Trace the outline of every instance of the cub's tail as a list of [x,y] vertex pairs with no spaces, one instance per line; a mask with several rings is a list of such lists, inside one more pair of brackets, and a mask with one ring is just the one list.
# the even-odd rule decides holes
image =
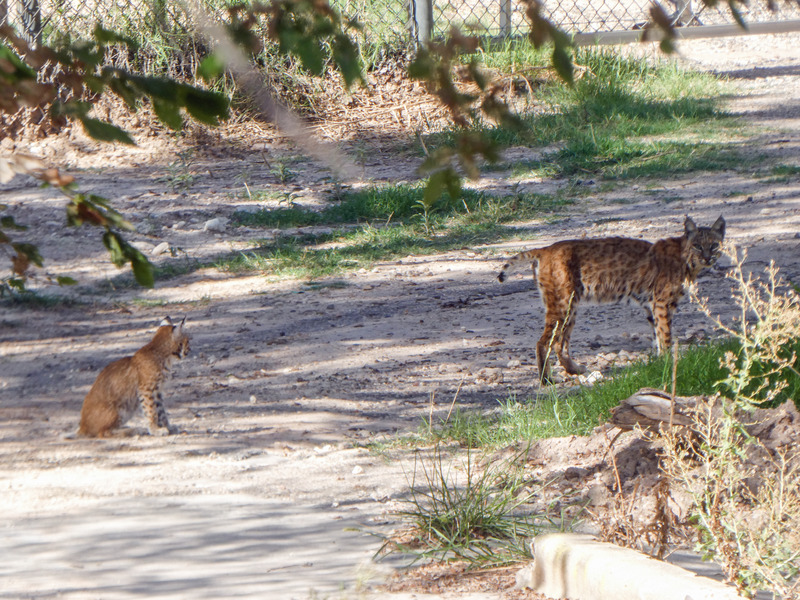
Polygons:
[[515,270],[521,266],[525,266],[529,264],[533,267],[535,277],[535,270],[538,265],[539,255],[539,249],[533,249],[518,254],[510,258],[507,263],[503,266],[498,275],[498,279],[501,283],[506,280],[507,274]]

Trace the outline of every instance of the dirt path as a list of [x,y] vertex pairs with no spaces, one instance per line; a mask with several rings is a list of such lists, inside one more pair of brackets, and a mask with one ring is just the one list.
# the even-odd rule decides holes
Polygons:
[[[459,406],[492,409],[499,399],[536,394],[534,361],[530,350],[542,327],[542,314],[530,279],[518,276],[502,286],[493,277],[503,257],[522,246],[514,242],[380,264],[372,269],[310,284],[202,271],[170,280],[150,291],[111,289],[106,282],[116,274],[98,240],[79,231],[56,237],[63,202],[54,194],[20,179],[0,188],[0,201],[46,238],[42,249],[52,273],[70,273],[95,293],[93,305],[44,309],[4,308],[0,321],[0,480],[4,558],[0,566],[0,598],[51,598],[80,599],[271,597],[284,598],[335,597],[382,572],[369,560],[381,542],[359,530],[390,526],[413,467],[411,454],[396,450],[388,457],[369,454],[362,443],[416,429],[429,410],[446,411],[457,390]],[[797,179],[765,181],[730,172],[666,179],[658,190],[631,187],[594,195],[566,210],[559,221],[535,223],[542,243],[579,235],[642,235],[650,240],[678,233],[686,213],[705,225],[724,214],[730,238],[750,250],[751,265],[777,261],[785,277],[800,284],[800,183]],[[147,250],[166,240],[187,254],[156,259],[164,264],[241,249],[264,232],[233,228],[219,235],[202,229],[205,221],[254,204],[241,198],[243,172],[251,188],[279,185],[264,169],[260,149],[238,150],[223,160],[194,162],[194,181],[186,193],[171,191],[169,168],[148,164],[149,156],[165,149],[153,145],[128,153],[65,152],[65,159],[87,170],[78,173],[83,189],[118,198],[121,211],[141,225],[135,243]],[[75,429],[83,395],[103,365],[142,346],[163,314],[187,316],[194,352],[177,367],[166,398],[171,419],[184,433],[166,438],[137,437],[105,441],[65,441],[62,436]],[[731,109],[763,128],[752,149],[782,164],[800,165],[800,39],[797,35],[686,43],[683,47],[695,66],[727,73],[742,93],[730,99]],[[651,333],[642,313],[629,306],[603,306],[583,309],[572,341],[577,361],[599,370],[650,351]],[[316,203],[331,183],[311,162],[291,163],[298,177],[290,186],[301,202]],[[416,160],[407,157],[392,161],[388,152],[364,167],[368,178],[412,179]],[[721,315],[731,315],[730,290],[721,268],[701,278],[701,289]],[[681,304],[675,329],[682,340],[708,335],[712,329],[693,306]],[[490,189],[540,185],[534,181],[509,182],[506,173],[491,173],[477,184]]]

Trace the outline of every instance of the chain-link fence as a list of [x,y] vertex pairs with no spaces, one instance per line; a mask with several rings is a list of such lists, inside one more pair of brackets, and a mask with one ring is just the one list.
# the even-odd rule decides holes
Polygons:
[[[107,27],[126,33],[135,33],[136,38],[160,43],[164,51],[192,35],[188,17],[180,4],[174,0],[0,0],[0,23],[10,23],[22,35],[32,41],[48,40],[55,35],[87,36],[98,21]],[[527,28],[524,4],[514,0],[332,0],[332,4],[344,15],[358,19],[364,25],[366,38],[371,43],[382,44],[446,35],[452,27],[482,35],[501,36],[525,35]],[[638,30],[647,20],[651,0],[544,0],[545,14],[565,31],[575,34]],[[716,7],[708,7],[699,0],[662,0],[678,26],[697,27],[735,23],[727,4],[722,2]],[[768,9],[768,0],[753,0],[741,9],[745,21],[751,24],[776,23],[795,23],[800,30],[800,0],[778,0],[774,10]],[[225,9],[225,0],[205,0],[210,12],[218,14]]]
[[[651,0],[544,0],[545,14],[549,19],[569,33],[578,34],[640,29],[648,20]],[[511,0],[434,0],[434,35],[443,34],[452,25],[465,29],[472,27],[479,32],[495,36],[524,35],[527,30],[524,4]],[[712,8],[705,5],[699,0],[662,0],[664,9],[678,26],[699,26],[736,24],[727,3],[720,2],[717,7]],[[742,7],[741,12],[746,22],[751,23],[782,22],[800,19],[800,2],[790,0],[779,3],[774,11],[769,9],[766,0],[752,0],[748,6]]]

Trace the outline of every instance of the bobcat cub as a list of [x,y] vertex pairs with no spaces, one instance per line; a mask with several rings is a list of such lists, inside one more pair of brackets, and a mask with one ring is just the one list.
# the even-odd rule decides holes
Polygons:
[[577,306],[581,301],[610,302],[630,299],[642,304],[654,329],[658,353],[667,352],[671,344],[671,322],[677,304],[683,294],[683,283],[694,281],[701,270],[714,264],[720,255],[725,232],[725,221],[721,215],[711,227],[698,227],[687,215],[682,236],[660,240],[654,243],[636,239],[617,237],[560,241],[547,247],[526,251],[512,257],[499,273],[499,282],[504,281],[508,272],[518,265],[531,264],[545,307],[545,330],[537,345],[537,359],[541,380],[549,383],[548,354],[552,351],[570,375],[586,371],[571,359],[569,351],[570,337],[574,326]]
[[105,437],[128,421],[140,404],[148,421],[148,428],[151,435],[164,435],[175,432],[169,425],[160,390],[161,385],[174,357],[183,358],[189,351],[189,337],[183,330],[185,318],[175,327],[169,317],[164,317],[153,339],[132,356],[125,357],[109,364],[100,373],[83,402],[78,436]]

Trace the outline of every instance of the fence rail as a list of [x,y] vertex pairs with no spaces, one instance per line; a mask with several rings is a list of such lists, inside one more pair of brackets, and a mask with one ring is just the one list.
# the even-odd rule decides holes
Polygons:
[[[378,43],[413,39],[422,40],[446,35],[453,27],[483,35],[503,37],[524,35],[528,30],[523,4],[515,0],[331,0],[333,5],[345,15],[359,19],[365,25],[367,40]],[[9,23],[32,43],[47,41],[56,35],[68,33],[74,37],[87,36],[98,21],[107,27],[127,32],[136,32],[155,38],[169,34],[173,40],[176,33],[191,34],[189,18],[176,0],[0,0],[0,24]],[[544,0],[545,14],[557,25],[583,43],[610,42],[615,43],[637,39],[641,27],[647,20],[650,0]],[[708,7],[699,0],[662,0],[683,37],[744,33],[736,25],[727,5]],[[774,10],[769,10],[767,0],[753,0],[740,10],[751,31],[762,33],[800,31],[800,0],[779,0]],[[208,10],[218,14],[224,10],[226,0],[205,0]]]

